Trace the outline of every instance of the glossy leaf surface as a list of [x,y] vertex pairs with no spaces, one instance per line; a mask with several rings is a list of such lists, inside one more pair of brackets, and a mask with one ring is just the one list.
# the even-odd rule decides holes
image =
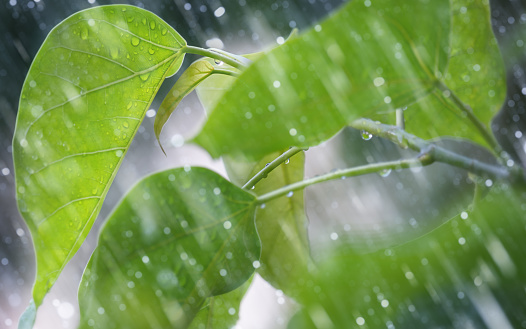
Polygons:
[[37,276],[33,294],[36,305],[40,305],[44,296],[56,280],[64,266],[75,253],[86,237],[99,211],[107,191],[148,107],[165,77],[177,71],[183,58],[180,49],[186,44],[179,34],[153,13],[131,6],[117,5],[92,8],[73,15],[62,22],[50,33],[36,57],[25,81],[21,96],[13,147],[16,176],[18,206],[31,231],[36,251],[37,265]]
[[[394,121],[394,110],[417,104],[408,111],[407,130],[422,137],[435,137],[439,135],[451,135],[469,138],[484,144],[477,128],[460,114],[437,90],[439,82],[445,83],[465,102],[475,108],[475,113],[486,126],[504,97],[503,72],[497,48],[491,33],[486,1],[475,1],[474,5],[460,8],[455,4],[451,9],[448,0],[425,2],[416,0],[406,1],[381,0],[372,2],[352,1],[327,20],[310,31],[271,51],[248,68],[223,97],[195,141],[204,147],[215,157],[224,154],[243,154],[255,159],[289,146],[313,146],[331,137],[347,124],[360,117],[371,117],[381,119],[387,123]],[[482,105],[476,93],[491,90],[492,98]],[[409,117],[412,113],[433,123],[431,127]],[[475,30],[480,37],[473,41],[471,33]],[[469,12],[469,22],[461,15]],[[237,133],[224,134],[225,130]],[[492,77],[489,81],[486,74]]]
[[81,316],[81,328],[182,328],[188,325],[208,297],[223,294],[235,289],[248,280],[254,271],[253,262],[260,258],[260,245],[254,222],[254,196],[230,183],[214,172],[201,168],[192,168],[188,171],[181,168],[158,173],[144,179],[129,192],[111,216],[101,233],[98,246],[93,255],[83,276],[79,293]]

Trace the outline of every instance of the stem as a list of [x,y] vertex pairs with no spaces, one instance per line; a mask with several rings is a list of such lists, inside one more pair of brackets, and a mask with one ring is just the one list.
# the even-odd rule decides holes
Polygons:
[[214,68],[214,71],[213,69],[212,74],[219,74],[226,75],[234,77],[238,77],[239,75],[239,73],[238,72],[230,71],[231,70],[218,69]]
[[182,52],[195,54],[211,58],[219,60],[240,70],[242,70],[248,66],[248,65],[244,63],[237,59],[237,56],[228,53],[223,51],[220,52],[216,50],[205,49],[198,47],[191,46],[185,45],[181,50]]
[[435,161],[449,164],[464,169],[481,176],[487,176],[499,179],[508,179],[511,175],[507,167],[485,163],[456,153],[431,142],[422,139],[408,133],[395,126],[380,124],[367,119],[360,119],[353,122],[350,126],[357,129],[364,130],[374,135],[386,138],[403,148],[410,148],[419,152],[424,152],[432,148],[433,150],[433,157]]
[[461,101],[456,94],[446,86],[443,82],[439,81],[437,84],[438,89],[443,92],[447,92],[450,96],[453,103],[462,111],[481,134],[485,141],[486,141],[498,156],[501,152],[501,148],[492,134],[487,128],[475,115],[471,107]]
[[297,190],[300,190],[308,186],[344,177],[348,177],[361,175],[378,172],[382,170],[398,169],[429,165],[433,162],[432,156],[429,154],[425,154],[417,158],[372,164],[339,170],[326,174],[291,184],[257,197],[257,203],[260,204],[267,202]]
[[274,160],[268,164],[260,171],[247,182],[242,188],[245,189],[250,189],[254,186],[261,180],[264,178],[266,178],[269,173],[276,168],[282,163],[294,155],[302,151],[308,150],[305,148],[292,147]]

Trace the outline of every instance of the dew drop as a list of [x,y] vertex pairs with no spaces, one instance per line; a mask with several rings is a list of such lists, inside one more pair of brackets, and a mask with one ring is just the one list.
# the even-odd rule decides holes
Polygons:
[[150,25],[149,23],[151,29],[154,30],[156,26],[156,23],[154,21],[150,21]]
[[162,35],[166,35],[167,33],[167,29],[165,28],[163,28],[161,32]]
[[155,52],[156,51],[152,48],[148,48],[150,49],[148,51],[150,55],[153,55]]
[[128,122],[124,122],[123,125],[124,128],[128,128],[129,126]]
[[385,177],[389,176],[389,174],[393,171],[390,169],[384,169],[378,172],[378,173],[381,177]]
[[214,62],[216,65],[220,66],[224,63],[223,62],[217,59],[215,59]]
[[140,42],[140,39],[136,37],[132,37],[131,42],[132,45],[134,46],[138,46]]
[[372,134],[364,130],[363,131],[362,129],[361,134],[362,139],[367,141],[371,139],[372,138]]
[[110,55],[112,58],[113,59],[117,59],[119,56],[119,51],[117,47],[111,47],[110,50]]
[[294,192],[293,191],[289,191],[286,196],[290,198],[291,197],[292,197]]
[[288,159],[283,163],[288,164],[290,163],[290,159]]
[[150,74],[148,73],[144,73],[146,74],[143,74],[139,76],[142,81],[144,81],[148,80]]
[[80,35],[82,40],[86,40],[88,37],[88,29],[85,27],[84,26],[81,30],[81,31]]

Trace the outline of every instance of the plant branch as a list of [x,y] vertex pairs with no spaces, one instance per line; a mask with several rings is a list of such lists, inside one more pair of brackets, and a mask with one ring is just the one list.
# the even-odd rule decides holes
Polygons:
[[481,134],[484,139],[490,146],[497,155],[500,155],[501,149],[499,145],[493,135],[488,129],[485,124],[480,121],[475,115],[471,107],[468,105],[462,102],[458,96],[443,83],[440,80],[437,84],[437,88],[443,93],[447,93],[452,101],[466,116]]
[[185,53],[190,53],[199,55],[219,60],[240,70],[242,70],[248,66],[247,62],[240,59],[239,56],[222,51],[217,50],[213,49],[205,49],[198,47],[191,46],[185,45],[181,50]]
[[357,129],[364,130],[374,135],[388,139],[403,148],[410,148],[419,152],[424,152],[431,148],[433,149],[432,156],[435,161],[449,164],[461,168],[465,169],[475,174],[482,176],[487,176],[498,179],[508,179],[511,175],[507,167],[499,165],[493,165],[455,153],[431,142],[424,140],[406,132],[398,127],[377,123],[371,120],[365,119],[360,119],[353,122],[350,126]]
[[268,164],[260,171],[247,182],[242,188],[245,189],[250,189],[256,185],[259,181],[267,177],[267,175],[281,164],[286,161],[291,157],[300,152],[308,149],[305,148],[292,147]]
[[389,170],[423,166],[431,164],[434,161],[431,153],[425,153],[416,158],[379,163],[372,164],[350,168],[337,170],[327,174],[308,179],[288,185],[263,195],[257,197],[257,203],[262,204],[295,191],[303,189],[308,186],[332,180],[339,179],[343,177],[348,177],[361,175],[378,172],[382,170]]

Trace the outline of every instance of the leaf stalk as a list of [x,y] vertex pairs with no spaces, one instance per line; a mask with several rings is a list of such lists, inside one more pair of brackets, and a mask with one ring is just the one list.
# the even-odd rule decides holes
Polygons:
[[249,64],[238,56],[221,50],[211,49],[206,49],[198,47],[191,46],[185,45],[181,50],[182,52],[195,54],[211,58],[216,59],[225,63],[240,70],[245,69]]

